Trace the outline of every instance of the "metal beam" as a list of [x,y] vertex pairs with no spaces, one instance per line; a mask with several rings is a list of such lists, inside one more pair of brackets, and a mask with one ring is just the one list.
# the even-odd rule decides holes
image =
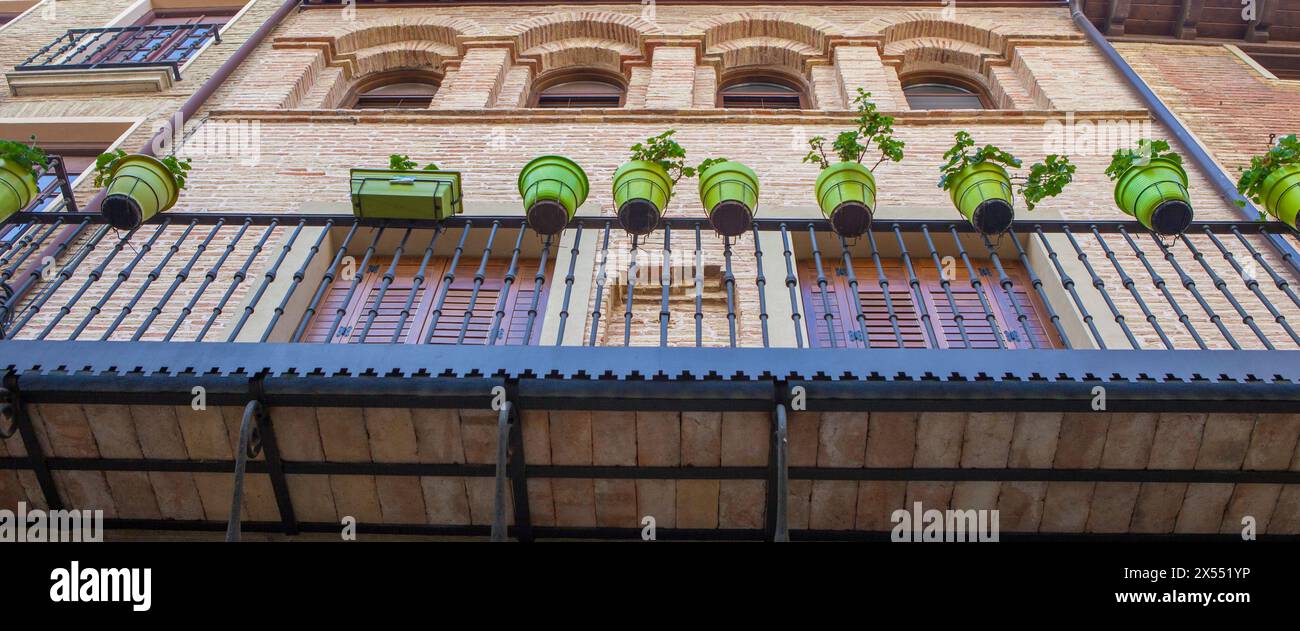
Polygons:
[[491,527],[491,542],[506,542],[507,532],[506,504],[508,469],[508,452],[510,412],[512,406],[510,402],[506,400],[498,411],[496,463],[495,467],[494,506],[493,519]]
[[522,432],[522,415],[517,404],[512,404],[510,410],[509,449],[508,460],[509,478],[512,485],[514,518],[516,538],[522,542],[532,542],[534,537],[528,498],[527,471]]
[[260,446],[265,456],[267,468],[280,517],[283,530],[286,534],[295,534],[297,530],[297,522],[291,500],[290,493],[285,476],[285,469],[280,454],[270,412],[262,402],[263,374],[249,380],[254,399],[249,403],[258,402],[257,411],[255,415]]
[[788,434],[787,411],[785,404],[777,404],[774,409],[772,419],[771,445],[769,457],[770,471],[767,482],[767,498],[766,511],[769,540],[777,542],[789,542],[788,519],[789,477],[788,460]]
[[4,377],[4,385],[7,391],[11,413],[27,454],[23,468],[30,468],[35,474],[47,506],[51,510],[62,510],[64,506],[29,415],[18,384],[18,376],[11,371]]
[[254,418],[261,413],[260,404],[255,400],[247,403],[244,409],[240,427],[239,441],[236,453],[231,507],[229,515],[226,536],[226,542],[236,542],[240,540],[240,527],[242,516],[242,503],[245,472],[249,458],[255,456],[255,452],[260,451],[260,446],[254,442]]

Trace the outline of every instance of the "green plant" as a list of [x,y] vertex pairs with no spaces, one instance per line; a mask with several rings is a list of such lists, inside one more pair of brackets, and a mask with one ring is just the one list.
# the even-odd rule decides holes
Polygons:
[[671,137],[677,132],[671,129],[656,136],[648,137],[646,141],[635,144],[630,148],[632,161],[644,161],[656,164],[667,172],[674,185],[683,178],[690,178],[716,164],[727,161],[727,158],[708,158],[695,167],[686,166],[686,150]]
[[1148,164],[1154,158],[1162,158],[1170,160],[1181,166],[1182,160],[1180,155],[1172,151],[1168,142],[1164,140],[1156,140],[1142,139],[1137,142],[1136,148],[1118,150],[1113,154],[1111,162],[1105,171],[1106,175],[1113,181],[1121,177],[1131,166]]
[[[896,162],[903,160],[904,142],[893,137],[893,117],[882,114],[870,99],[871,94],[860,88],[853,102],[857,113],[855,129],[839,133],[831,145],[831,154],[841,162],[852,162],[861,163],[873,144],[882,157],[869,169],[873,170],[887,159]],[[822,136],[816,136],[807,141],[811,149],[803,159],[804,163],[813,162],[823,170],[829,168],[831,164],[825,145],[827,139]]]
[[35,166],[44,167],[48,164],[46,152],[35,145],[36,138],[32,135],[30,146],[19,142],[4,140],[0,140],[0,159],[17,164],[28,170],[34,170]]
[[[397,154],[391,154],[390,157],[389,169],[399,171],[407,171],[419,168],[418,163],[410,159],[409,156]],[[432,171],[440,169],[435,163],[428,163],[421,170]]]
[[[1282,138],[1263,155],[1252,157],[1249,168],[1243,170],[1237,184],[1238,192],[1257,204],[1263,204],[1263,183],[1270,175],[1282,167],[1300,164],[1300,143],[1294,133]],[[1245,200],[1236,200],[1238,206],[1245,207]]]
[[[950,190],[960,173],[968,167],[987,162],[998,164],[1005,168],[1020,168],[1023,164],[1021,159],[995,145],[988,145],[972,150],[976,146],[973,138],[966,130],[955,133],[955,144],[943,155],[947,162],[940,168],[941,174],[938,186],[944,190]],[[1061,193],[1066,185],[1071,182],[1076,168],[1065,155],[1049,154],[1041,162],[1030,165],[1028,176],[1012,176],[1011,179],[1019,183],[1019,194],[1025,200],[1027,208],[1031,211],[1043,200]]]
[[[124,151],[120,149],[111,152],[106,152],[97,157],[95,165],[95,175],[94,186],[101,187],[110,181],[114,169],[120,160],[129,155]],[[180,159],[175,156],[167,156],[159,159],[159,160],[168,170],[176,184],[177,188],[182,190],[186,188],[188,173],[192,168],[191,159]]]

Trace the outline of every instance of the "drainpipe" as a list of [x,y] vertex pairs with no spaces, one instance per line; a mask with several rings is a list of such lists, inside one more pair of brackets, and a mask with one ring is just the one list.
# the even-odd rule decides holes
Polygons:
[[[1081,0],[1069,0],[1072,19],[1078,27],[1138,93],[1140,97],[1159,122],[1171,130],[1176,140],[1188,150],[1192,159],[1208,177],[1223,199],[1234,204],[1240,200],[1246,202],[1242,214],[1247,220],[1256,221],[1263,214],[1238,193],[1235,185],[1213,160],[1201,145],[1173,114],[1083,13]],[[1300,273],[1300,253],[1280,234],[1264,234],[1265,238],[1293,271]]]
[[[184,102],[178,111],[182,120],[189,120],[203,107],[212,95],[262,42],[303,0],[285,0],[278,10],[271,16],[243,43],[235,51],[200,88]],[[34,285],[38,276],[38,270],[33,268],[26,271],[19,280],[18,285],[5,302],[3,311],[11,313],[13,308]],[[37,255],[37,262],[56,255],[60,248],[75,239],[83,231],[81,226],[69,226]],[[137,153],[153,156],[155,147],[174,132],[169,125],[159,130]],[[100,190],[82,208],[87,211],[97,210],[105,195],[104,190]],[[4,332],[0,331],[0,340]]]

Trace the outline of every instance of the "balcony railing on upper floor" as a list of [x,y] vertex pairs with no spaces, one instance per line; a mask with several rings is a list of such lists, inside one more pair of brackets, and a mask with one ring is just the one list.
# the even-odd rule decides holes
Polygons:
[[106,68],[133,68],[162,66],[171,68],[174,78],[180,80],[180,67],[211,39],[220,42],[220,24],[196,23],[198,24],[156,25],[71,29],[14,68],[19,71],[89,69]]
[[951,349],[1300,349],[1299,263],[1269,249],[1264,233],[1298,237],[1282,224],[1202,222],[1177,239],[1159,239],[1134,222],[1022,221],[996,240],[977,236],[963,221],[877,220],[872,232],[852,241],[841,238],[822,219],[761,219],[740,240],[722,241],[702,218],[669,217],[653,235],[632,242],[613,217],[578,217],[561,235],[543,236],[529,231],[520,217],[456,217],[442,223],[362,220],[346,215],[166,213],[132,232],[114,232],[96,213],[25,213],[16,214],[0,250],[0,322],[4,339],[71,340],[235,341],[392,344]]

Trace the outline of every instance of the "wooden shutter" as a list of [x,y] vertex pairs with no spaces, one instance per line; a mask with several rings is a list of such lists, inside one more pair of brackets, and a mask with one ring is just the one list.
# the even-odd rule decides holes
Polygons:
[[[414,286],[419,261],[399,264],[393,279],[377,309],[374,304],[383,286],[383,277],[392,260],[380,257],[374,259],[365,271],[351,299],[344,305],[351,283],[336,281],[328,290],[304,336],[304,342],[324,342],[340,308],[344,308],[344,315],[330,343],[389,343]],[[431,322],[446,270],[447,260],[439,258],[430,261],[398,338],[399,343],[422,343],[433,326],[432,344],[456,344],[473,294],[477,263],[462,259],[443,300],[436,324]],[[523,344],[534,291],[534,279],[537,269],[537,260],[521,260],[503,308],[504,316],[499,327],[497,344]],[[504,277],[510,262],[493,260],[485,267],[485,279],[478,292],[462,344],[486,344],[505,284]],[[530,343],[536,343],[540,335],[546,292],[549,281],[549,274],[539,299]],[[372,309],[376,311],[375,319],[364,341],[361,336]]]
[[[922,304],[918,304],[905,267],[899,259],[883,259],[880,264],[889,287],[889,304],[880,283],[880,273],[869,256],[853,260],[862,317],[861,325],[850,298],[851,292],[847,271],[839,261],[824,263],[827,276],[827,299],[831,305],[835,347],[865,348],[862,332],[864,328],[872,348],[899,348],[899,333],[903,348],[924,348],[932,346],[921,317],[923,310],[929,314],[939,348],[966,348],[956,316],[960,314],[970,348],[998,348],[997,334],[1001,334],[1008,348],[1030,348],[1026,333],[1026,327],[1037,348],[1059,348],[1059,341],[1042,314],[1044,310],[1029,284],[1028,276],[1019,264],[1003,261],[1003,267],[1013,282],[1014,306],[999,282],[995,267],[987,260],[972,260],[982,286],[979,291],[972,287],[964,266],[958,262],[956,278],[949,283],[950,300],[931,261],[914,259],[913,268],[919,282]],[[817,284],[815,264],[805,262],[800,268],[805,313],[808,317],[809,338],[812,347],[831,347],[821,292]],[[891,302],[898,329],[897,334],[889,318]],[[1016,315],[1015,305],[1027,318],[1023,327]],[[990,324],[981,295],[995,317]]]

